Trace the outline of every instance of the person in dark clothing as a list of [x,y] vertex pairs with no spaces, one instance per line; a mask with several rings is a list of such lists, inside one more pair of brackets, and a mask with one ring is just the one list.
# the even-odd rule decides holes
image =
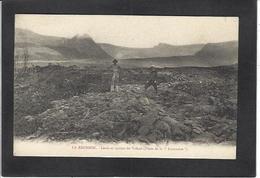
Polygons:
[[145,90],[147,90],[150,86],[154,86],[153,87],[155,90],[157,94],[157,83],[158,85],[157,78],[157,71],[154,66],[151,66],[150,70],[151,68],[150,79],[146,82],[145,86]]

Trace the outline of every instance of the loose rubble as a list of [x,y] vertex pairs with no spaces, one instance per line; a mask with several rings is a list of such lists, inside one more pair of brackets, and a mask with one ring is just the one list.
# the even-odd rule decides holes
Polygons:
[[[138,141],[147,143],[175,141],[187,141],[209,143],[236,142],[236,130],[237,124],[236,120],[237,106],[236,78],[231,76],[232,81],[227,83],[224,77],[219,74],[217,69],[210,72],[192,69],[193,72],[178,72],[179,68],[176,72],[168,72],[161,76],[161,81],[158,90],[158,95],[151,88],[145,93],[143,83],[134,82],[129,84],[122,82],[119,92],[91,92],[73,93],[73,96],[67,96],[51,97],[46,101],[42,92],[47,90],[40,89],[36,90],[35,87],[20,87],[15,91],[18,93],[25,91],[27,95],[34,93],[31,98],[31,103],[36,104],[32,108],[36,108],[37,104],[41,106],[34,110],[29,114],[19,112],[15,113],[15,135],[32,139],[39,138],[43,138],[51,140],[81,139],[90,140],[98,140],[104,142],[115,142],[119,141],[132,142]],[[16,111],[21,111],[20,107],[26,107],[21,104],[23,98],[19,98],[20,95],[15,95]],[[211,76],[202,76],[202,73],[211,74]],[[52,93],[58,92],[54,88]],[[235,76],[236,72],[230,71]],[[57,99],[51,101],[51,98]]]

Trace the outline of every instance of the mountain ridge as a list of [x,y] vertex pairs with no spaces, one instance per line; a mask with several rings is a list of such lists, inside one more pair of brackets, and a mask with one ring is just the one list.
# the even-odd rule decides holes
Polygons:
[[[90,36],[86,34],[80,35],[76,35],[71,38],[58,37],[52,36],[47,36],[43,35],[27,30],[16,28],[15,39],[15,51],[17,56],[22,52],[21,48],[27,47],[30,54],[33,58],[38,59],[45,59],[46,61],[46,56],[53,59],[48,60],[71,59],[89,59],[89,58],[98,60],[111,59],[113,58],[105,52]],[[54,54],[56,55],[51,55]]]
[[179,56],[160,57],[144,58],[143,58],[121,59],[122,64],[128,65],[131,66],[137,66],[148,67],[152,65],[163,67],[171,66],[172,67],[194,66],[201,67],[208,67],[219,66],[232,65],[238,62],[238,42],[236,41],[227,41],[229,42],[215,43],[209,43],[203,46],[203,48],[193,55]]
[[118,59],[140,58],[160,57],[181,56],[192,55],[194,54],[201,49],[204,45],[205,44],[195,44],[178,46],[172,45],[165,43],[159,43],[159,44],[149,48],[136,48],[119,46],[111,44],[105,43],[99,43],[99,44],[104,51],[105,51],[111,56]]
[[15,57],[22,55],[25,45],[28,50],[31,59],[36,60],[71,60],[75,59],[90,60],[96,64],[101,63],[105,61],[110,62],[114,58],[118,59],[121,64],[125,65],[146,67],[154,64],[160,66],[170,66],[174,67],[189,66],[211,66],[230,65],[238,62],[238,41],[230,41],[217,43],[197,44],[185,45],[177,46],[165,43],[160,43],[150,48],[135,48],[119,46],[107,43],[96,43],[88,34],[76,35],[71,38],[58,37],[41,35],[31,31],[30,30],[16,29],[15,38]]

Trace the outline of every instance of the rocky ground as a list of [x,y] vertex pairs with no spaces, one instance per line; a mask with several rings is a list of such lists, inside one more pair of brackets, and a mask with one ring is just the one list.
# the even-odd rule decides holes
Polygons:
[[52,67],[40,68],[30,71],[28,75],[22,76],[15,81],[15,92],[14,96],[15,100],[15,136],[30,139],[34,139],[43,138],[49,140],[69,140],[74,139],[97,140],[104,142],[119,141],[133,142],[138,141],[148,143],[166,141],[185,141],[209,143],[221,143],[225,142],[234,143],[236,140],[236,131],[237,123],[236,119],[237,107],[237,70],[236,66],[232,66],[209,68],[191,68],[159,69],[159,80],[158,95],[154,92],[153,88],[149,88],[148,91],[144,91],[144,84],[149,74],[147,69],[127,69],[121,75],[121,83],[119,92],[109,92],[109,74],[105,71],[96,71],[92,69],[81,69],[56,66]]

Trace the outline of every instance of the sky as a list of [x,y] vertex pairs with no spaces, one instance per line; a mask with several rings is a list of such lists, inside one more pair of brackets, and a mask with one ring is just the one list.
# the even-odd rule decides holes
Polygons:
[[96,42],[103,43],[110,43],[116,45],[130,47],[151,47],[159,44],[160,43],[166,43],[174,45],[182,45],[204,43],[212,43],[235,40],[238,40],[238,29],[239,21],[238,17],[208,17],[174,16],[134,16],[112,15],[53,15],[19,14],[15,16],[15,27],[20,28],[27,29],[40,34],[54,36],[66,37],[70,38],[76,35],[80,35],[87,34],[93,38]]

